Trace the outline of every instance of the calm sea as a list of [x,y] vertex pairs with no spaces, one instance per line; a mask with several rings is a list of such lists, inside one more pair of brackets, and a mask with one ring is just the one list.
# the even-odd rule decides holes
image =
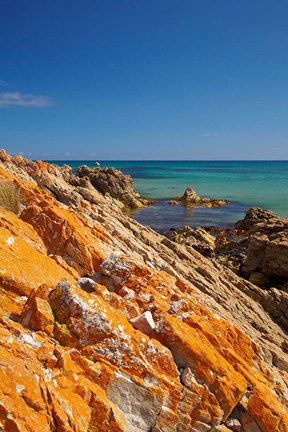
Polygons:
[[[224,226],[231,224],[242,218],[249,207],[256,206],[272,210],[283,216],[288,216],[288,161],[99,161],[102,167],[115,167],[132,176],[135,187],[143,197],[156,199],[154,206],[133,211],[132,215],[136,220],[161,232],[187,225],[194,227],[211,225]],[[220,199],[228,199],[232,202],[222,208],[202,208],[188,209],[180,205],[173,206],[168,204],[169,199],[182,195],[188,186],[192,186],[199,196]],[[76,171],[78,166],[85,164],[94,168],[94,161],[53,161],[60,165],[65,163],[71,166]]]

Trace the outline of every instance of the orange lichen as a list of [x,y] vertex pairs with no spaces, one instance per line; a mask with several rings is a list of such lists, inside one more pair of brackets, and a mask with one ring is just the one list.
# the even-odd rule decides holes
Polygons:
[[[14,159],[0,151],[0,162],[11,170],[15,175],[0,167],[0,177],[20,185],[23,210],[20,217],[0,209],[0,286],[1,304],[0,327],[0,426],[5,432],[38,430],[76,431],[127,432],[139,430],[196,431],[220,426],[225,430],[224,423],[232,412],[244,412],[243,424],[258,425],[262,432],[287,432],[288,419],[283,406],[275,391],[281,384],[276,380],[273,369],[264,360],[262,349],[242,331],[203,301],[202,294],[183,274],[178,277],[159,270],[163,262],[154,250],[144,254],[146,245],[134,246],[136,237],[127,228],[122,234],[120,221],[114,228],[112,216],[100,226],[94,205],[81,198],[69,209],[35,184],[54,184],[59,179],[64,182],[59,169],[44,162],[28,161],[20,156]],[[148,311],[154,324],[148,334],[133,328],[130,321]],[[76,283],[80,276],[86,275],[95,279],[89,292]],[[207,262],[201,257],[201,268],[197,267],[203,278],[210,276]],[[108,214],[112,204],[101,197],[101,202]],[[77,202],[80,210],[89,209],[89,219],[77,212]],[[112,238],[121,247],[121,251],[115,251]],[[67,185],[67,196],[73,187]]]

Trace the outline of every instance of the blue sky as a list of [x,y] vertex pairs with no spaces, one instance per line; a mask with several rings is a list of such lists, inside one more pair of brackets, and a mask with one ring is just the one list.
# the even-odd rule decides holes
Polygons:
[[161,159],[219,160],[231,159],[288,159],[288,5],[287,0],[97,0],[0,0],[0,147],[13,154],[22,153],[25,157],[51,159]]

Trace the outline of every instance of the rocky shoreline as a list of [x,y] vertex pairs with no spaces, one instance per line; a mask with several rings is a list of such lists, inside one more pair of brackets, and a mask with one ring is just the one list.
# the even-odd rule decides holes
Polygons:
[[[0,427],[5,431],[35,431],[35,424],[42,431],[203,432],[286,432],[288,428],[287,402],[288,398],[288,304],[286,291],[274,286],[263,289],[236,274],[212,256],[208,259],[189,244],[179,244],[145,227],[123,214],[114,195],[102,193],[93,184],[95,172],[82,171],[82,175],[76,176],[66,167],[61,168],[40,161],[33,162],[21,157],[12,158],[2,151],[0,155],[0,186],[8,185],[20,190],[18,210],[0,208],[0,279],[1,301],[0,332],[1,393]],[[251,227],[237,227],[242,231],[247,231],[251,249],[247,248],[247,257],[258,260],[243,267],[248,272],[258,270],[274,281],[285,266],[286,222],[270,217],[266,221],[252,222]],[[277,246],[283,251],[275,268],[267,258],[274,255]]]
[[287,292],[288,282],[288,218],[282,218],[274,212],[254,207],[248,210],[244,218],[236,223],[234,227],[229,228],[205,227],[193,229],[187,226],[172,232],[171,238],[178,243],[193,247],[203,255],[212,258],[232,269],[235,273],[247,279],[257,285],[263,288],[271,288],[273,285]]

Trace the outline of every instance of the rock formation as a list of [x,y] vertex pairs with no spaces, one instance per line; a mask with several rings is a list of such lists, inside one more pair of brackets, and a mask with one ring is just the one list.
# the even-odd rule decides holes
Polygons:
[[250,275],[255,272],[260,272],[267,278],[272,281],[276,280],[284,282],[288,282],[288,219],[281,218],[276,214],[269,211],[256,208],[252,208],[247,214],[243,221],[238,222],[238,227],[244,227],[248,230],[249,238],[247,257],[242,269],[243,273]]
[[125,206],[133,208],[141,207],[144,205],[151,205],[152,201],[141,198],[139,193],[134,188],[132,179],[130,175],[127,175],[114,168],[90,168],[84,165],[78,168],[78,176],[82,179],[89,179],[93,187],[104,195],[107,195],[119,201]]
[[287,402],[288,398],[288,337],[259,303],[260,289],[242,279],[215,261],[206,259],[192,248],[179,245],[124,215],[111,198],[103,196],[86,180],[73,175],[68,168],[60,168],[40,161],[32,162],[19,156],[14,159],[0,151],[0,180],[20,187],[21,212],[19,216],[2,208],[0,222],[0,279],[1,301],[0,330],[0,428],[5,432],[22,431],[173,432],[228,432],[238,430],[242,432],[288,432]]
[[204,207],[219,207],[224,205],[228,203],[230,201],[226,200],[220,200],[207,198],[203,198],[199,197],[192,187],[188,187],[182,196],[168,202],[171,204],[176,204],[180,203],[186,206],[191,206],[200,205]]
[[[268,210],[253,207],[249,209],[244,218],[235,224],[235,229],[225,228],[208,227],[193,229],[188,226],[175,230],[172,234],[172,239],[178,243],[193,247],[205,256],[216,257],[218,261],[225,264],[238,273],[252,281],[257,285],[266,287],[273,286],[282,287],[285,291],[288,284],[288,218],[282,218],[278,215]],[[209,235],[211,231],[214,235]]]
[[188,187],[184,192],[184,193],[179,199],[180,202],[187,203],[195,203],[200,202],[201,199],[191,187]]

